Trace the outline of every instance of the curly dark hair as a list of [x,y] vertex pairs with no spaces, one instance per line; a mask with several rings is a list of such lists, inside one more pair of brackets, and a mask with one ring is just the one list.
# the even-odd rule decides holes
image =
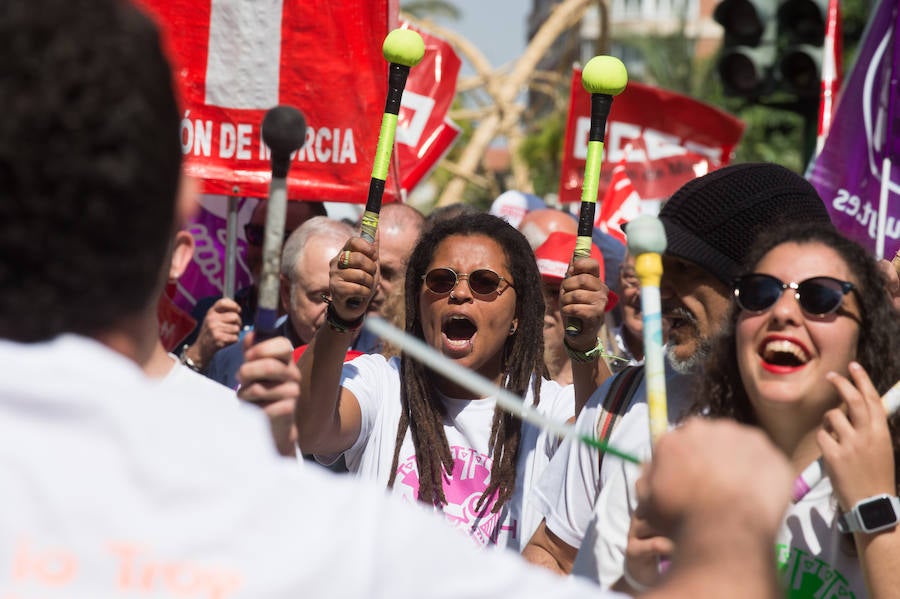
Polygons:
[[[866,250],[831,227],[813,223],[791,223],[767,231],[759,237],[747,257],[745,273],[750,273],[766,254],[778,245],[791,242],[801,244],[821,243],[834,250],[846,264],[854,276],[861,313],[860,333],[857,348],[857,360],[866,370],[879,393],[884,394],[900,377],[900,320],[894,312],[887,292],[884,278],[874,259]],[[692,413],[731,418],[746,424],[759,425],[742,382],[737,361],[736,324],[740,311],[733,305],[724,328],[716,338],[709,358],[705,365],[705,374],[700,378]],[[900,414],[894,414],[889,419],[896,456],[900,455]],[[895,458],[895,468],[900,482],[900,459]]]
[[[423,233],[408,262],[406,277],[406,331],[420,339],[424,338],[419,312],[419,299],[423,283],[422,279],[439,245],[451,235],[482,236],[495,240],[503,249],[511,276],[515,283],[517,330],[506,342],[506,369],[504,387],[517,396],[524,396],[530,383],[536,405],[540,395],[541,375],[544,369],[542,341],[544,308],[540,275],[531,249],[525,237],[504,220],[485,213],[474,213],[439,221]],[[434,378],[423,364],[403,355],[401,359],[402,410],[398,430],[389,486],[393,485],[397,471],[400,448],[408,428],[412,434],[420,480],[419,501],[443,507],[446,501],[442,485],[442,474],[453,470],[453,459],[442,424],[447,412],[433,385]],[[489,443],[493,462],[491,481],[476,507],[483,515],[490,504],[487,499],[498,496],[491,511],[497,513],[512,495],[516,480],[516,469],[522,423],[520,419],[504,411],[499,406],[495,409]]]
[[181,165],[178,112],[170,72],[154,24],[128,2],[117,0],[5,0],[0,15],[0,74],[0,226],[0,337],[26,342],[45,340],[65,331],[91,335],[107,329],[154,302],[162,280],[162,269],[174,230],[174,210]]

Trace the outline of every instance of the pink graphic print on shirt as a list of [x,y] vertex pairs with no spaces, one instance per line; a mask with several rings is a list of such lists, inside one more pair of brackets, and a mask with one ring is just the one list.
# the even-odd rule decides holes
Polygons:
[[[516,520],[502,524],[508,512],[506,506],[497,513],[490,513],[497,496],[486,502],[486,508],[482,506],[484,515],[479,518],[479,511],[475,508],[489,483],[492,464],[492,459],[467,447],[451,446],[451,452],[454,462],[452,477],[443,476],[443,489],[447,503],[443,508],[443,513],[452,526],[468,531],[473,540],[482,545],[495,544],[500,531],[509,531],[510,536],[515,540],[517,524]],[[407,498],[413,500],[417,499],[420,485],[415,454],[406,458],[398,467],[394,488]]]

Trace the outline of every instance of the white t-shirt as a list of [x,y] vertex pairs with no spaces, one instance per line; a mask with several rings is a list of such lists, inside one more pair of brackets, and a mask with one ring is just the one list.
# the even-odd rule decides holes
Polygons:
[[[775,551],[778,567],[787,591],[785,596],[791,599],[815,599],[827,597],[853,597],[862,598],[868,596],[861,565],[854,553],[848,553],[847,548],[853,548],[852,536],[838,532],[836,522],[837,517],[836,502],[829,479],[825,478],[812,488],[802,500],[789,506],[777,537]],[[624,552],[627,541],[628,523],[637,502],[634,493],[634,484],[640,474],[639,469],[631,464],[618,466],[611,474],[608,485],[601,493],[582,550],[578,554],[573,573],[590,579],[607,588],[622,576],[624,564]],[[626,493],[607,494],[607,489],[626,488]]]
[[[489,544],[496,537],[496,544],[520,551],[530,538],[542,516],[532,503],[530,491],[539,478],[559,444],[557,437],[527,423],[523,424],[517,468],[517,484],[512,498],[497,515],[489,513],[481,519],[474,507],[489,483],[492,461],[488,445],[496,400],[492,398],[469,400],[443,398],[447,413],[444,428],[454,459],[453,477],[443,480],[447,503],[442,512],[454,527],[466,530],[479,544]],[[350,471],[386,486],[390,477],[401,407],[400,394],[399,359],[386,360],[382,355],[364,355],[344,365],[341,384],[357,398],[361,412],[361,430],[358,439],[344,454]],[[574,415],[574,388],[543,379],[537,410],[549,418],[564,421]],[[419,482],[411,433],[407,430],[398,461],[398,473],[392,490],[412,502],[416,501]],[[526,405],[533,405],[533,395],[530,388],[524,401]]]
[[473,597],[558,598],[597,596],[596,587],[546,574],[507,552],[479,552],[428,514],[391,498],[379,488],[311,469],[302,470],[274,453],[263,414],[236,409],[210,397],[183,398],[160,393],[133,363],[96,342],[66,335],[49,343],[21,344],[0,341],[0,485],[3,508],[0,512],[0,584],[5,596],[79,599],[120,597],[230,599],[314,597],[363,598]]
[[233,390],[199,373],[192,370],[180,362],[176,356],[169,354],[173,361],[174,365],[167,375],[157,380],[162,392],[169,393],[176,393],[183,397],[209,396],[216,397],[225,404],[242,404]]
[[[565,439],[552,459],[535,491],[535,498],[550,530],[571,547],[581,547],[599,495],[611,482],[611,473],[621,467],[622,460],[611,455],[604,456],[602,471],[598,468],[599,454],[597,449],[572,439]],[[645,459],[650,455],[649,421],[646,399],[646,380],[643,379],[615,427],[609,440],[611,446]],[[688,405],[690,378],[676,373],[666,364],[667,407],[670,427],[677,422]],[[576,422],[578,434],[596,436],[602,413],[601,406],[613,381],[612,377],[591,396]],[[625,487],[618,485],[607,492],[625,494],[630,491]],[[625,532],[629,524],[625,521]]]
[[[856,555],[852,535],[840,533],[837,528],[837,501],[833,495],[831,483],[826,476],[812,488],[802,500],[789,506],[785,519],[776,538],[776,559],[783,582],[787,590],[786,596],[790,599],[852,597],[860,599],[868,596],[861,563]],[[853,550],[848,554],[848,547]]]
[[[605,484],[599,493],[592,515],[573,565],[572,574],[587,578],[599,584],[604,588],[608,588],[621,578],[624,568],[624,558],[631,516],[637,504],[635,484],[641,473],[640,466],[621,460],[610,461],[609,465],[604,462],[604,470],[606,474]],[[644,457],[648,457],[649,450],[645,450]]]

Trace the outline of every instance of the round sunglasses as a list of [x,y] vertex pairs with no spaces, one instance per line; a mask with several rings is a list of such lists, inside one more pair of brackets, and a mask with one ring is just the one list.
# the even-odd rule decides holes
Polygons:
[[447,295],[456,287],[460,280],[465,279],[472,293],[476,295],[486,296],[495,293],[500,296],[507,287],[513,287],[512,283],[494,271],[486,268],[477,269],[467,274],[461,274],[448,267],[440,267],[431,270],[422,276],[425,288],[435,295]]
[[769,309],[776,303],[786,289],[791,289],[804,312],[819,317],[834,313],[842,305],[844,296],[856,288],[852,283],[825,276],[815,277],[799,282],[785,283],[775,277],[769,275],[754,273],[737,278],[732,286],[737,304],[742,310],[759,313]]

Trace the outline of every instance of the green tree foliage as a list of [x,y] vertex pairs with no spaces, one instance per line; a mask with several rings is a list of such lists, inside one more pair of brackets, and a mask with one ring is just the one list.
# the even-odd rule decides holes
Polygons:
[[672,33],[665,35],[643,36],[629,35],[617,40],[619,45],[635,49],[642,58],[642,67],[638,73],[630,73],[630,79],[686,94],[692,94],[702,83],[701,70],[693,59],[694,53],[694,42],[684,34],[684,23]]
[[544,117],[532,127],[533,133],[526,136],[519,149],[519,154],[528,165],[535,193],[540,196],[558,192],[566,122],[566,114],[561,111],[556,111]]

